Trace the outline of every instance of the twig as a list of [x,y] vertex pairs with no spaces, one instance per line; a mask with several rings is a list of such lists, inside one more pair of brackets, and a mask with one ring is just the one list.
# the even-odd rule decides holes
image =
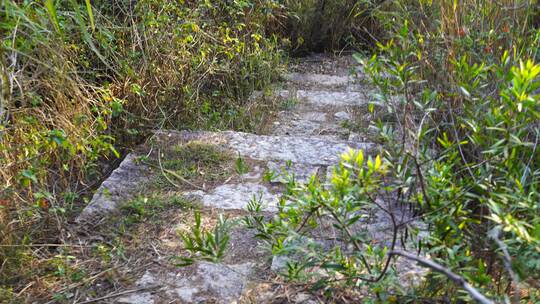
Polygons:
[[[102,271],[96,274],[77,283],[75,283],[65,287],[58,291],[55,292],[57,293],[62,293],[69,290],[82,286],[94,280],[110,271],[111,271],[120,267],[121,266],[116,266],[109,268]],[[54,300],[52,300],[46,303],[47,304],[54,303]]]
[[206,191],[204,190],[207,190],[190,182],[184,178],[172,171],[167,169],[163,168],[161,161],[161,150],[157,150],[158,156],[158,161],[159,167],[163,176],[167,179],[167,181],[177,188],[181,188],[180,186],[175,183],[168,177],[166,173],[173,175],[174,177],[187,184],[200,190]]
[[519,303],[520,299],[519,277],[517,275],[513,270],[512,265],[512,260],[507,248],[506,244],[500,239],[501,232],[500,228],[496,228],[492,229],[488,234],[489,237],[494,240],[494,241],[501,250],[503,254],[503,260],[505,269],[506,269],[515,285],[515,291],[514,296],[513,303]]
[[471,297],[479,303],[486,304],[496,304],[491,300],[489,299],[481,293],[476,289],[466,282],[464,278],[456,274],[450,270],[439,264],[433,261],[425,259],[409,253],[398,250],[389,251],[389,255],[394,255],[401,256],[405,258],[410,260],[415,261],[422,266],[430,268],[437,272],[441,273],[448,277],[452,281],[459,286],[468,292]]

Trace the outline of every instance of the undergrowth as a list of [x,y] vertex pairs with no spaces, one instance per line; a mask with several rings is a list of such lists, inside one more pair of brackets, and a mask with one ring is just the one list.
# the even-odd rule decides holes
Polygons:
[[[371,125],[387,148],[385,158],[392,166],[400,190],[406,197],[405,201],[428,226],[429,236],[422,242],[423,250],[493,301],[520,303],[535,303],[539,301],[540,245],[540,154],[538,145],[540,133],[540,56],[540,33],[537,22],[538,4],[534,1],[392,1],[373,12],[386,30],[386,38],[378,42],[378,52],[370,57],[357,56],[378,90],[372,109],[376,117],[393,116],[389,121],[380,119]],[[430,298],[445,298],[451,301],[482,301],[458,284],[448,284],[448,276],[433,271],[418,295]]]
[[81,206],[106,172],[103,168],[125,150],[141,141],[154,129],[167,128],[223,129],[254,130],[269,105],[248,98],[252,91],[265,89],[277,76],[283,65],[282,40],[270,31],[284,16],[283,7],[276,1],[168,1],[160,0],[91,2],[87,1],[17,1],[7,0],[0,3],[0,177],[0,286],[15,286],[15,291],[23,289],[33,274],[19,271],[43,257],[33,255],[33,244],[62,242],[68,236],[67,221],[79,212]]

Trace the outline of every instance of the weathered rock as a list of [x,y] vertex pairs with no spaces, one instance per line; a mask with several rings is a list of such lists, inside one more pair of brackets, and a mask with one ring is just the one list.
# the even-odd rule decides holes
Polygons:
[[270,192],[266,187],[257,183],[246,182],[248,183],[236,184],[229,184],[221,185],[207,192],[201,191],[192,191],[183,194],[191,199],[195,199],[201,202],[203,206],[214,208],[225,209],[245,210],[248,203],[254,199],[261,200],[264,204],[265,210],[276,210],[277,203],[279,196]]
[[317,174],[321,168],[317,166],[301,164],[295,163],[287,164],[283,162],[278,163],[274,162],[267,162],[268,170],[270,170],[274,173],[271,182],[278,183],[286,183],[290,177],[294,177],[295,181],[299,183],[304,184],[308,183],[312,176],[317,175]]
[[[279,136],[257,135],[240,132],[222,132],[158,131],[156,135],[156,144],[161,145],[163,150],[171,146],[171,142],[182,142],[197,141],[218,146],[241,156],[255,160],[269,162],[284,163],[288,161],[295,164],[299,164],[297,168],[313,166],[324,166],[338,163],[339,155],[350,148],[370,150],[373,145],[366,143],[302,136]],[[152,174],[151,169],[144,165],[137,163],[135,154],[129,154],[120,165],[98,190],[87,207],[83,211],[79,217],[79,222],[93,217],[105,214],[119,208],[121,204],[125,203],[139,191],[144,191],[144,185]],[[264,186],[259,185],[252,178],[251,183],[236,185],[223,185],[202,196],[203,204],[217,208],[230,209],[243,209],[251,197],[262,193],[264,199],[275,202],[275,197],[269,194]],[[308,175],[302,174],[302,178],[307,179]]]
[[327,165],[336,164],[339,159],[339,155],[351,148],[356,149],[362,149],[369,151],[373,149],[374,145],[369,143],[347,142],[349,141],[300,136],[279,136],[257,135],[240,132],[217,132],[161,131],[156,134],[163,143],[171,141],[191,141],[195,140],[206,143],[219,145],[244,157],[262,161],[290,161],[293,163],[298,163],[314,165]]
[[135,293],[118,299],[116,303],[129,304],[151,304],[155,303],[155,299],[153,295],[149,292],[142,292],[138,293]]
[[88,220],[95,216],[109,212],[118,208],[120,204],[124,203],[133,197],[143,182],[147,181],[152,172],[150,168],[136,161],[138,156],[135,154],[128,154],[117,169],[105,180],[96,192],[88,206],[82,212],[77,219],[78,222]]
[[342,121],[351,120],[351,115],[349,113],[342,111],[335,113],[334,116],[338,121]]
[[253,270],[252,265],[248,263],[237,265],[228,265],[208,263],[202,262],[198,264],[193,276],[183,278],[175,283],[174,293],[187,303],[201,303],[210,300],[214,300],[218,303],[230,303],[239,298],[248,282],[248,278]]
[[323,112],[306,112],[304,113],[300,113],[302,119],[310,121],[320,122],[324,122],[327,121],[327,114]]
[[[175,271],[155,272],[147,271],[142,278],[136,282],[137,287],[145,288],[151,285],[156,285],[160,287],[153,294],[146,291],[135,293],[117,300],[118,303],[135,304],[139,304],[170,303],[171,300],[175,303],[231,303],[240,297],[249,282],[249,278],[253,271],[253,265],[249,263],[230,265],[200,262],[195,265],[191,266],[193,268],[190,274],[182,271]],[[149,279],[152,283],[148,283]]]
[[284,78],[288,81],[294,84],[304,87],[321,87],[333,89],[346,89],[348,88],[352,90],[360,88],[354,85],[354,77],[350,76],[343,76],[322,74],[304,73],[291,73],[285,75]]
[[[345,92],[323,91],[311,91],[299,90],[295,92],[297,98],[306,103],[311,105],[320,107],[333,106],[341,107],[348,106],[360,106],[368,102],[363,94],[359,92]],[[288,91],[281,91],[277,94],[282,97],[288,97],[292,93]]]

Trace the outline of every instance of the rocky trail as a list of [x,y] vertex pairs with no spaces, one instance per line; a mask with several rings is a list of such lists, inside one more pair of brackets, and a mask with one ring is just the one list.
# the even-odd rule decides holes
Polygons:
[[[305,183],[314,175],[323,180],[338,161],[339,155],[349,148],[365,150],[369,153],[378,150],[376,145],[365,141],[365,133],[350,131],[353,118],[365,116],[368,98],[366,85],[362,83],[362,75],[351,75],[352,57],[309,57],[291,68],[292,72],[284,76],[284,85],[272,94],[279,99],[280,109],[262,135],[228,131],[224,132],[158,131],[148,142],[129,154],[98,190],[77,221],[86,229],[85,242],[91,243],[102,238],[99,233],[103,228],[116,229],[138,222],[131,234],[125,262],[115,271],[116,275],[96,282],[87,293],[97,295],[86,299],[101,303],[261,303],[280,298],[282,303],[319,303],[303,292],[289,297],[283,289],[275,287],[277,264],[250,231],[241,227],[232,230],[229,247],[220,263],[198,262],[186,267],[177,267],[171,257],[182,254],[183,244],[177,232],[188,230],[193,226],[193,208],[201,209],[202,226],[213,226],[220,213],[232,219],[242,216],[249,201],[255,197],[262,200],[268,214],[272,214],[284,188],[282,178],[267,173],[284,170],[294,175],[297,181]],[[383,238],[389,228],[387,219],[377,215],[367,229]],[[117,216],[123,212],[129,214],[128,218]],[[104,289],[115,291],[103,294]],[[140,220],[143,215],[151,219]]]

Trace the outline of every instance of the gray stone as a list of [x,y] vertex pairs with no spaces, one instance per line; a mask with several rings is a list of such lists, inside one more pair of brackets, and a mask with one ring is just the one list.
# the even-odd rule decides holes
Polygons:
[[294,176],[296,182],[304,184],[308,183],[312,176],[316,175],[321,168],[317,166],[293,163],[289,165],[283,162],[278,163],[276,162],[268,162],[267,169],[274,172],[273,179],[272,177],[271,182],[278,183],[285,183],[288,181],[288,177]]
[[281,98],[290,98],[295,96],[301,103],[313,106],[318,108],[331,106],[334,107],[361,106],[367,104],[368,102],[364,93],[353,91],[342,91],[334,92],[336,91],[300,90],[294,91],[282,90],[275,93],[275,95]]
[[[338,162],[340,154],[351,148],[369,150],[373,145],[368,143],[364,143],[304,136],[270,136],[228,131],[223,132],[158,131],[156,136],[164,149],[171,145],[170,141],[199,141],[220,146],[242,156],[256,160],[280,162],[289,162],[314,166],[324,166],[334,164]],[[133,197],[148,180],[151,175],[151,169],[136,162],[137,155],[129,154],[107,180],[100,187],[89,204],[78,217],[78,221],[88,220],[97,215],[113,211]],[[262,191],[264,198],[272,202],[276,200],[268,194],[264,186],[257,185],[255,182],[242,185],[224,185],[217,188],[203,197],[203,203],[208,206],[227,209],[242,209],[253,194]],[[219,200],[224,203],[219,206],[213,200]]]
[[342,121],[351,120],[351,115],[349,113],[342,111],[335,113],[334,116],[338,121]]
[[177,270],[159,271],[155,270],[155,274],[148,270],[143,277],[137,281],[138,283],[152,277],[151,281],[158,284],[162,287],[157,291],[155,296],[149,292],[142,292],[123,297],[117,300],[118,303],[135,304],[160,303],[171,303],[170,301],[185,303],[232,303],[239,299],[253,274],[254,265],[250,263],[236,264],[230,265],[205,262],[199,262],[191,267],[190,265],[191,270],[187,274],[181,267]]
[[[296,93],[296,97],[302,101],[308,104],[315,106],[321,107],[332,106],[337,107],[354,106],[358,106],[366,104],[368,102],[365,98],[364,94],[357,92],[344,92],[322,91],[308,90],[310,91],[302,90],[298,90]],[[291,92],[287,91],[280,91],[278,94],[281,98],[290,96]]]
[[264,170],[259,166],[257,165],[252,168],[249,168],[249,172],[245,173],[240,176],[242,181],[255,182],[256,182],[260,181],[264,172]]
[[291,261],[291,258],[285,255],[276,255],[272,257],[271,270],[275,272],[280,272],[285,270],[287,266],[287,263]]
[[272,211],[277,210],[277,203],[279,199],[278,195],[273,194],[262,184],[246,182],[241,184],[229,184],[221,185],[207,192],[201,191],[192,191],[184,193],[185,196],[199,200],[204,206],[208,207],[231,210],[244,210],[253,198],[260,199],[266,209]]
[[[179,296],[184,295],[191,294],[191,301],[203,302],[205,298],[204,294],[209,294],[216,298],[219,303],[230,303],[234,300],[239,298],[247,284],[249,276],[253,270],[253,265],[248,263],[237,265],[228,265],[205,263],[200,262],[198,266],[196,273],[191,277],[184,279],[175,291]],[[204,295],[200,296],[196,295],[195,289]]]
[[305,120],[319,122],[323,122],[327,121],[327,114],[323,112],[307,112],[305,113],[300,113],[300,116]]
[[354,78],[350,76],[341,76],[321,74],[305,73],[291,73],[284,75],[285,79],[293,83],[301,85],[305,85],[329,87],[341,87],[349,85],[353,82]]
[[148,271],[146,271],[144,275],[136,282],[137,286],[142,287],[149,287],[154,285],[158,282],[156,282],[156,278]]
[[140,293],[136,293],[120,298],[116,301],[117,303],[128,304],[151,304],[155,303],[154,296],[149,292],[144,292]]
[[358,92],[340,92],[318,91],[298,91],[297,94],[298,98],[305,100],[308,103],[319,106],[356,106],[361,105],[367,103],[367,100],[364,99],[364,95]]
[[308,120],[293,118],[285,123],[281,123],[277,125],[275,129],[273,130],[273,134],[278,135],[301,135],[299,136],[315,135],[321,127],[321,123]]
[[92,219],[96,215],[109,212],[118,208],[120,204],[124,203],[133,197],[140,185],[147,180],[151,174],[151,170],[146,166],[137,162],[136,160],[138,156],[134,154],[128,154],[117,169],[115,169],[112,173],[102,184],[96,192],[89,203],[82,212],[77,219],[79,222]]
[[211,144],[220,145],[233,152],[242,156],[256,160],[269,161],[290,161],[294,163],[300,163],[314,165],[329,165],[337,163],[339,159],[339,155],[351,148],[356,149],[370,150],[375,146],[370,143],[362,143],[305,136],[279,136],[257,135],[247,133],[227,131],[228,132],[219,132],[161,131],[156,134],[164,143],[176,139],[187,141],[195,140]]
[[348,140],[352,142],[362,142],[364,141],[364,137],[361,135],[357,133],[353,132],[352,131],[349,135]]

